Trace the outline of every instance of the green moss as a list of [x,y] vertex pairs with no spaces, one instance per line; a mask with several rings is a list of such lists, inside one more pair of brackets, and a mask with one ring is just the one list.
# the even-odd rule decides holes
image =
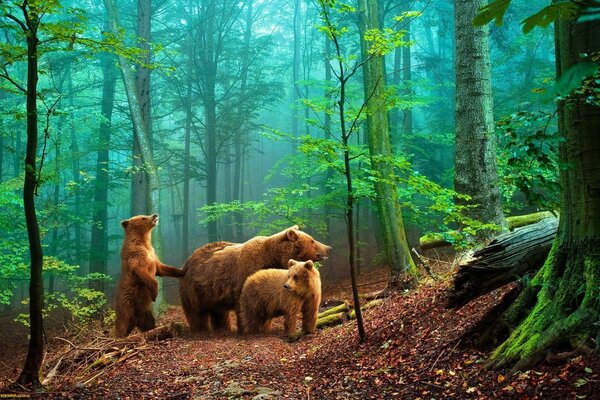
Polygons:
[[318,319],[320,319],[328,316],[333,314],[337,314],[342,312],[346,312],[350,309],[347,303],[343,303],[343,304],[338,305],[328,309],[324,311],[318,315]]
[[506,218],[509,230],[512,230],[516,228],[536,223],[546,218],[553,218],[558,216],[548,211],[540,212],[525,215],[508,217]]

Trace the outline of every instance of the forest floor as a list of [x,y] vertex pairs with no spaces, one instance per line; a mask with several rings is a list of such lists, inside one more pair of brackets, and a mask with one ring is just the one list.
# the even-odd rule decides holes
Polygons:
[[[94,350],[102,340],[109,341],[108,331],[81,331],[77,333],[48,332],[48,352],[45,358],[45,376],[63,358],[55,376],[46,386],[45,392],[32,395],[5,388],[18,377],[26,348],[8,335],[7,325],[3,324],[0,346],[0,399],[16,395],[35,398],[100,399],[445,399],[600,399],[600,363],[598,359],[572,358],[557,367],[543,364],[531,370],[511,374],[505,370],[488,370],[483,367],[489,354],[474,347],[480,319],[507,293],[507,287],[473,301],[460,309],[444,309],[446,284],[432,281],[421,285],[418,289],[399,292],[385,299],[383,305],[364,311],[366,340],[359,342],[355,320],[339,326],[321,329],[316,334],[292,343],[286,342],[281,324],[270,334],[244,337],[231,333],[192,335],[188,333],[167,340],[138,342],[122,350],[114,340],[106,350],[114,349],[110,356],[101,357],[92,365],[90,360],[67,358],[75,351]],[[360,276],[360,292],[366,293],[382,287],[386,280],[386,271],[378,270]],[[352,300],[349,282],[324,286],[324,299]],[[172,307],[159,318],[159,324],[185,320],[180,307]]]

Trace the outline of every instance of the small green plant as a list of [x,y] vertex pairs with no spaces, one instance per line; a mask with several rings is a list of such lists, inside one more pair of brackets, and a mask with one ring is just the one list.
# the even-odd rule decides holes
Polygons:
[[[63,261],[54,257],[44,257],[44,274],[47,276],[53,274],[56,280],[56,286],[60,287],[60,291],[45,294],[43,315],[48,316],[53,310],[62,309],[68,312],[72,322],[78,325],[86,324],[93,319],[105,317],[107,301],[104,293],[98,290],[92,289],[88,287],[92,282],[109,281],[111,279],[108,275],[97,273],[93,273],[82,276],[77,274],[79,266],[70,265]],[[22,313],[17,316],[16,320],[29,327],[29,315]],[[28,304],[29,299],[25,299],[22,304]]]

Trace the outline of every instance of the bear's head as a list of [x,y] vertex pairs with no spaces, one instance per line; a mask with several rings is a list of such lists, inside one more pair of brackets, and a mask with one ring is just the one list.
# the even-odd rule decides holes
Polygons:
[[319,261],[327,259],[331,250],[331,247],[317,241],[306,233],[301,231],[298,226],[292,226],[285,231],[286,238],[294,244],[295,251],[293,257],[294,259],[302,261],[312,260],[313,261]]
[[150,232],[158,223],[158,217],[157,213],[152,215],[141,215],[135,216],[121,222],[121,224],[125,231],[129,235],[135,235],[144,236],[150,233]]
[[284,286],[285,289],[299,296],[303,297],[314,288],[314,279],[320,279],[318,270],[314,267],[314,263],[310,260],[304,262],[291,259],[288,262],[288,278]]

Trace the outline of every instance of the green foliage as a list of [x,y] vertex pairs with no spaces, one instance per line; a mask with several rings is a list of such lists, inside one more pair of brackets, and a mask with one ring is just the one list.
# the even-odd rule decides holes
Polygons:
[[[585,7],[580,3],[569,0],[560,0],[545,7],[538,12],[528,17],[522,21],[522,28],[524,33],[529,33],[534,27],[546,27],[557,19],[560,18],[572,19],[579,15]],[[477,26],[484,25],[495,19],[496,25],[502,25],[504,16],[512,0],[495,0],[486,5],[481,7],[477,15],[473,20],[473,24]]]
[[[583,80],[593,75],[598,74],[598,62],[581,62],[574,65],[562,73],[556,84],[556,88],[559,95],[567,95],[577,88],[581,87]],[[596,92],[596,96],[598,96],[598,92]]]
[[[61,287],[61,290],[53,293],[45,293],[43,315],[47,316],[53,311],[62,309],[68,312],[71,319],[74,323],[80,325],[90,322],[92,318],[96,318],[104,314],[107,303],[104,292],[89,288],[88,285],[93,282],[110,281],[110,276],[98,273],[88,274],[84,276],[78,274],[80,266],[70,265],[62,260],[52,257],[45,256],[44,261],[43,272],[45,276],[53,275],[56,280],[56,285]],[[17,318],[17,320],[28,326],[28,314],[20,314]],[[29,301],[27,299],[22,302],[25,304]]]
[[543,209],[553,210],[558,209],[558,199],[560,188],[558,181],[559,166],[558,161],[558,146],[559,142],[555,124],[555,114],[547,114],[543,112],[519,111],[504,118],[497,122],[497,130],[499,146],[497,162],[499,171],[501,192],[504,198],[504,204],[510,209],[516,209],[523,206],[522,201],[514,202],[514,195],[518,192],[523,193],[529,203]]

